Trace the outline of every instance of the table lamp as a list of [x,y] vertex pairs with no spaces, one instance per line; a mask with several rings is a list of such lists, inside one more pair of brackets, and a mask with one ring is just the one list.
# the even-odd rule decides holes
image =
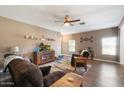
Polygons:
[[12,53],[17,54],[19,53],[19,46],[14,46],[16,47],[12,47],[11,50]]

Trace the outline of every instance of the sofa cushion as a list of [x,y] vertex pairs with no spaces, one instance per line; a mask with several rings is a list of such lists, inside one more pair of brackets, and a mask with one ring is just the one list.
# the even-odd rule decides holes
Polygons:
[[48,75],[51,69],[51,66],[46,66],[44,67],[40,67],[40,69],[42,73],[43,77],[44,76]]
[[48,87],[54,83],[63,76],[65,75],[65,73],[61,71],[56,71],[54,72],[49,74],[43,78],[44,86],[47,87]]

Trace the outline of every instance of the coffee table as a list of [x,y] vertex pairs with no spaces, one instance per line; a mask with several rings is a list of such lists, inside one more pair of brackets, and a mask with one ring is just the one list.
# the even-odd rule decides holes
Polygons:
[[70,73],[67,73],[61,78],[50,86],[51,87],[82,87],[83,85],[83,77],[82,76],[72,72],[68,72]]

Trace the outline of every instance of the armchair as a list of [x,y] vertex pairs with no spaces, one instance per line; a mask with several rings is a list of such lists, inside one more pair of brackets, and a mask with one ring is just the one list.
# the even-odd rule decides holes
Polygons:
[[84,67],[86,71],[87,69],[87,60],[89,56],[90,53],[86,50],[82,51],[81,55],[77,54],[72,54],[71,61],[71,66],[75,66],[75,70],[76,70],[76,66],[80,67]]
[[89,58],[83,57],[74,57],[75,61],[75,69],[76,71],[77,64],[82,64],[85,69],[86,72],[87,70],[87,59]]

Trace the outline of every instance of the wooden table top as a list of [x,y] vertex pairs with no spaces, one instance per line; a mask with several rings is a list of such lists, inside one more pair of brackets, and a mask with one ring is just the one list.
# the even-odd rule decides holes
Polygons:
[[69,73],[68,73],[61,78],[60,79],[50,86],[51,87],[81,87],[83,83],[83,77],[82,76],[72,72],[71,72]]

